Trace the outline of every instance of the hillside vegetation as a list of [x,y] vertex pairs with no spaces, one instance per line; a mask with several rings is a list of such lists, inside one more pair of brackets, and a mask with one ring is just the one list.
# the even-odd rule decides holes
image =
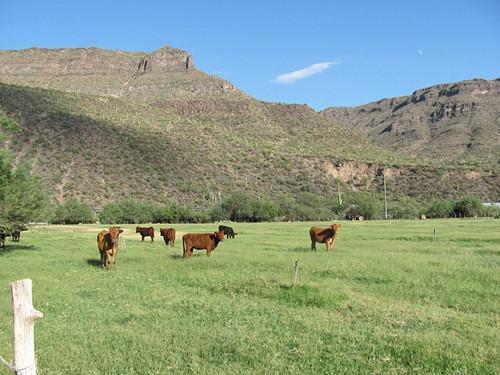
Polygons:
[[4,138],[4,145],[13,153],[16,164],[26,159],[32,162],[34,171],[41,174],[49,194],[59,202],[75,197],[96,207],[125,198],[163,202],[171,200],[206,207],[235,191],[244,191],[258,197],[293,197],[305,192],[332,197],[340,185],[342,190],[381,191],[383,170],[392,178],[389,191],[396,196],[409,195],[421,200],[431,196],[452,198],[472,194],[491,200],[500,196],[498,174],[495,168],[461,165],[457,166],[436,164],[427,159],[395,153],[372,143],[362,135],[356,135],[305,105],[260,102],[246,95],[226,81],[197,70],[188,52],[166,47],[149,54],[95,49],[36,49],[0,52],[0,109],[20,126],[17,133]]
[[412,95],[381,100],[357,107],[330,107],[321,112],[333,120],[338,125],[364,135],[380,146],[399,152],[426,158],[488,166],[498,166],[500,159],[500,79],[492,81],[477,79],[461,82],[437,85],[415,91]]

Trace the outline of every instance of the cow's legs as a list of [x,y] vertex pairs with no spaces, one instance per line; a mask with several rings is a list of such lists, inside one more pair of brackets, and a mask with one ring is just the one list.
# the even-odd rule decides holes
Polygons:
[[105,252],[100,252],[101,260],[102,269],[104,270],[105,268]]
[[171,247],[174,247],[174,244],[175,240],[172,240],[171,243]]
[[311,241],[311,251],[316,251],[316,241],[312,240]]
[[334,249],[335,242],[335,238],[333,238],[331,243],[330,250],[333,251]]
[[[116,269],[116,259],[118,250],[118,246],[116,244],[116,248],[113,249],[113,258],[112,256],[113,264],[113,268]],[[117,240],[118,242],[118,239]]]
[[142,241],[143,243],[144,241],[144,239],[145,237],[141,235]]
[[207,257],[209,257],[211,253],[211,249],[207,249]]
[[111,258],[109,250],[106,250],[106,260],[107,268],[108,272],[110,270]]
[[151,237],[151,242],[155,241],[154,240],[154,237],[152,235]]

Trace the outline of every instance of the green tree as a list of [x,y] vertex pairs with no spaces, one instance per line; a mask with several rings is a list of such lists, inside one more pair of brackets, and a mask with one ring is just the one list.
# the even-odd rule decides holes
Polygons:
[[482,201],[478,197],[474,196],[468,196],[460,200],[456,201],[453,209],[455,216],[460,217],[472,217],[480,214],[483,207]]
[[46,202],[46,197],[43,191],[41,181],[39,177],[32,174],[29,164],[24,163],[13,170],[8,157],[4,154],[0,154],[0,219],[5,222],[10,223],[27,223],[33,219]]
[[65,224],[91,223],[95,221],[95,218],[93,213],[89,206],[73,198],[62,204],[57,207],[55,212],[55,216],[53,220],[54,223]]
[[430,218],[447,218],[451,216],[453,212],[454,206],[454,202],[449,200],[440,200],[432,203],[425,211],[425,215]]

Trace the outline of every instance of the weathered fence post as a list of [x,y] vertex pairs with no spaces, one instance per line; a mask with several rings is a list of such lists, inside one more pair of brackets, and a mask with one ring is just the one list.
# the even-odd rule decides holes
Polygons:
[[300,265],[299,263],[299,259],[297,258],[295,262],[294,272],[292,280],[291,288],[295,288],[293,287],[295,286],[298,274]]
[[36,375],[36,364],[34,344],[34,325],[36,319],[43,317],[42,313],[34,309],[32,302],[32,280],[28,279],[16,281],[10,284],[12,295],[13,321],[14,366],[16,370],[16,374],[23,375]]

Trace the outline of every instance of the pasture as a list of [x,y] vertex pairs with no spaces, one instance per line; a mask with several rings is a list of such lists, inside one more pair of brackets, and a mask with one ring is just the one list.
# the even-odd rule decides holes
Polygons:
[[[125,225],[126,254],[120,249],[116,271],[101,271],[96,241],[98,225],[42,226],[23,233],[19,244],[7,240],[5,249],[0,249],[0,355],[12,361],[12,329],[9,282],[24,278],[33,278],[34,306],[45,314],[35,326],[37,360],[40,374],[127,374],[202,373],[206,374],[269,373],[379,373],[384,374],[419,373],[500,374],[500,222],[496,220],[429,220],[411,221],[344,222],[332,254],[326,253],[324,244],[317,244],[318,251],[311,254],[308,230],[311,225],[325,226],[330,223],[266,223],[233,225],[238,234],[235,239],[224,240],[208,259],[203,251],[196,251],[191,259],[182,259],[182,233],[215,231],[217,224],[172,225],[178,231],[175,248],[167,248],[159,234],[160,225],[155,225],[155,243],[142,242],[133,225]],[[301,266],[297,286],[290,290],[294,262],[299,257]],[[0,368],[0,374],[9,374],[5,368]],[[437,239],[432,238],[436,227]]]

